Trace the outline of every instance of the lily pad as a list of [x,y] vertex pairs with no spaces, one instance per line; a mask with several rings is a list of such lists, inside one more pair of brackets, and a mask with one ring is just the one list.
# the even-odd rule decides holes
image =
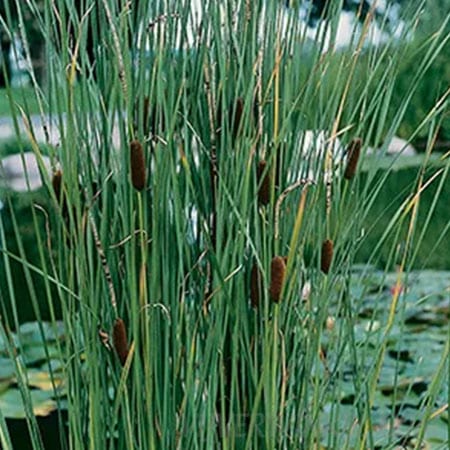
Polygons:
[[39,345],[45,342],[54,341],[62,339],[64,335],[63,322],[57,322],[53,325],[47,322],[42,322],[40,325],[39,322],[28,322],[21,325],[17,334],[19,335],[22,346],[29,345]]
[[432,448],[438,444],[444,444],[448,446],[449,442],[448,429],[448,424],[443,420],[439,419],[435,419],[428,423],[425,432],[425,440],[434,446]]
[[44,343],[41,345],[30,345],[23,347],[22,351],[22,355],[27,366],[36,364],[38,362],[47,360],[49,358],[57,358],[60,354],[60,349],[55,345],[49,344],[45,345]]
[[[8,349],[10,344],[6,339],[5,335],[0,334],[0,355],[3,356],[7,356],[8,354]],[[12,336],[12,345],[17,348],[19,345],[18,339],[16,335],[14,333]]]
[[[4,417],[11,418],[22,419],[26,417],[24,405],[21,393],[18,389],[11,389],[0,395],[0,408]],[[34,415],[39,416],[46,416],[56,409],[56,403],[53,399],[54,394],[52,391],[32,390],[29,393],[31,399]]]
[[11,378],[10,380],[2,381],[0,381],[0,395],[8,389],[9,389],[10,385],[11,385],[13,380]]
[[49,372],[51,371],[52,373],[59,372],[63,370],[65,366],[63,362],[59,359],[53,358],[48,361],[46,361],[41,367],[40,365],[40,370]]
[[15,373],[15,367],[14,363],[11,359],[5,358],[0,358],[0,381],[9,379],[14,377]]
[[59,376],[53,376],[53,381],[49,372],[44,371],[35,369],[30,369],[27,373],[28,385],[45,391],[48,390],[57,389],[61,387],[64,381],[61,375]]

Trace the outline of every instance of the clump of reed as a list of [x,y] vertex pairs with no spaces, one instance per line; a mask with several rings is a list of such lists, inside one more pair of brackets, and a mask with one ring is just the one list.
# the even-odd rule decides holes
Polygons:
[[[81,27],[82,36],[95,22],[96,78],[77,73],[75,83],[67,83],[66,67],[85,63],[86,39],[79,39],[79,53],[68,45],[48,58],[49,98],[36,92],[44,111],[65,119],[60,147],[54,149],[65,170],[54,175],[51,213],[58,213],[58,243],[78,234],[69,252],[59,244],[48,253],[38,213],[35,221],[40,260],[28,260],[27,249],[15,258],[22,262],[31,294],[61,302],[68,345],[61,348],[60,362],[68,374],[69,449],[88,443],[93,448],[242,448],[312,448],[326,445],[339,449],[350,442],[364,449],[375,441],[371,413],[380,386],[378,369],[353,362],[384,359],[384,339],[376,356],[368,346],[346,338],[354,335],[354,320],[333,321],[347,313],[358,319],[359,305],[345,301],[343,278],[351,273],[354,251],[341,264],[331,238],[343,248],[357,241],[375,195],[364,175],[349,200],[350,185],[360,169],[361,140],[353,140],[341,165],[341,180],[329,176],[331,209],[323,209],[325,190],[321,183],[297,195],[303,176],[323,163],[313,151],[305,159],[299,150],[297,130],[331,128],[339,137],[357,123],[358,132],[377,142],[387,129],[399,129],[406,102],[393,119],[387,112],[389,97],[395,90],[397,65],[405,53],[400,44],[389,46],[389,52],[353,46],[360,40],[355,34],[351,51],[326,51],[319,32],[314,47],[296,35],[296,18],[284,32],[280,13],[296,14],[280,2],[265,2],[265,8],[251,7],[248,2],[202,3],[201,27],[191,51],[187,44],[188,28],[178,34],[178,26],[188,26],[193,17],[187,1],[174,0],[172,9],[179,17],[162,14],[144,2],[101,2],[101,15],[87,7],[77,13],[75,0],[5,2],[35,12],[42,3],[45,10],[37,23],[50,27],[44,35],[51,38],[54,12],[61,12],[61,29]],[[352,411],[352,437],[337,419],[343,390],[349,386],[345,377],[334,377],[331,391],[329,377],[350,367],[354,372],[351,382],[357,400]],[[91,341],[94,323],[109,324],[112,352],[106,358]],[[126,161],[118,173],[117,158],[108,145],[118,117],[121,140],[128,135],[121,155]],[[14,270],[15,246],[2,237],[2,265]],[[5,290],[10,292],[17,310],[24,303],[9,280]],[[390,238],[397,234],[397,220],[393,220],[381,246],[391,246]],[[127,298],[126,312],[118,317],[115,295]],[[338,14],[325,25],[334,31],[339,22]],[[136,16],[141,26],[126,35]],[[45,289],[35,289],[34,282],[45,279]],[[70,223],[62,220],[63,207],[70,213]],[[21,396],[32,413],[30,394]],[[437,125],[440,120],[437,110],[429,116]],[[429,54],[440,44],[430,39]],[[370,260],[376,264],[379,250],[374,249]],[[152,142],[160,151],[151,157]],[[19,98],[10,97],[26,112]],[[110,362],[123,375],[111,372]],[[79,139],[81,151],[72,152]],[[342,276],[330,278],[337,268]],[[93,179],[100,184],[88,190]],[[288,248],[292,259],[283,258]],[[397,238],[403,242],[400,225]]]

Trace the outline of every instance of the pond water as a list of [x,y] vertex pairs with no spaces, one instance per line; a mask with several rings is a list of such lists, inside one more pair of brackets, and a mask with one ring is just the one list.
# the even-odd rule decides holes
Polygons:
[[[54,412],[47,417],[38,417],[37,421],[42,439],[43,446],[45,450],[62,450],[67,448],[67,440],[65,436],[67,429],[65,423],[67,419],[67,414],[64,412],[60,413]],[[8,419],[7,417],[6,422],[11,436],[13,448],[19,450],[30,449],[32,448],[32,444],[28,429],[27,422],[23,419]],[[63,423],[62,428],[66,430],[61,434],[60,419]]]

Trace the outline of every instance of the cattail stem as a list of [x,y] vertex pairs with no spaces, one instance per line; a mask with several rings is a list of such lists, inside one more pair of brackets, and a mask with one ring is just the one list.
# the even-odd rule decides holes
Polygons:
[[[216,144],[216,133],[214,111],[214,97],[211,88],[211,74],[205,66],[204,70],[205,84],[205,89],[207,96],[211,140],[210,155],[210,165],[209,169],[211,192],[210,234],[212,251],[215,252],[217,243],[217,204],[216,204],[218,172]],[[209,263],[207,270],[208,274],[207,292],[213,292],[213,272]]]
[[99,256],[109,290],[110,298],[111,305],[114,311],[117,312],[117,304],[115,292],[112,278],[111,274],[105,253],[103,249],[95,222],[91,214],[89,214],[89,220],[94,238],[94,242]]

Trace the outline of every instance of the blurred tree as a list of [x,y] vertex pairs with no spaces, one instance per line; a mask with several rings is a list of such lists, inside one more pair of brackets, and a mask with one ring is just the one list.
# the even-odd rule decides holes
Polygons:
[[[434,106],[436,101],[444,95],[450,87],[450,21],[444,22],[445,17],[450,13],[450,0],[428,0],[421,16],[421,23],[414,40],[410,43],[408,52],[400,65],[396,88],[393,94],[392,109],[400,107],[404,94],[413,80],[420,62],[424,58],[429,47],[427,41],[440,27],[445,26],[445,34],[449,37],[446,42],[442,42],[443,47],[433,63],[428,69],[426,75],[422,80],[411,100],[410,105],[405,114],[405,118],[399,130],[399,135],[408,138],[417,129],[424,118]],[[446,115],[439,128],[435,149],[443,152],[448,151],[450,144],[450,103],[447,99]],[[425,150],[428,140],[428,129],[424,128],[419,133],[414,143],[417,149]]]
[[[333,13],[336,7],[344,11],[360,11],[360,18],[363,20],[371,8],[371,0],[365,0],[356,1],[352,0],[344,0],[339,6],[339,3],[328,0],[313,0],[310,2],[299,2],[307,5],[306,6],[309,10],[308,19],[309,25],[315,26],[319,20],[326,19],[329,15]],[[287,5],[289,6],[291,2],[288,0]]]
[[[374,4],[374,0],[278,0],[289,8],[302,8],[307,21],[310,26],[315,26],[320,20],[325,20],[341,11],[353,11],[358,14],[359,20],[363,20]],[[29,42],[30,54],[38,80],[43,78],[45,70],[45,56],[43,40],[40,32],[35,13],[30,10],[30,3],[23,2],[22,14]],[[78,16],[94,4],[94,8],[90,14],[85,49],[91,62],[95,57],[94,43],[102,40],[104,36],[99,36],[98,17],[104,13],[101,0],[74,0],[72,4],[72,13],[64,16],[74,18],[74,10]],[[0,23],[0,39],[1,43],[0,64],[3,58],[4,70],[0,70],[0,85],[4,83],[3,74],[10,76],[9,53],[11,46],[11,36],[2,27],[3,20],[13,29],[17,24],[16,0],[0,0],[0,15],[2,19]],[[443,11],[448,11],[450,0],[430,0],[427,4],[427,13],[431,20],[437,14],[441,20]],[[419,0],[388,0],[387,3],[403,7],[411,7],[415,4],[419,5]],[[386,2],[378,2],[374,11],[376,17],[384,16],[382,9],[378,5]],[[38,9],[43,10],[44,0],[34,0],[31,4],[36,5]],[[137,0],[130,0],[131,6],[135,13],[141,1]],[[56,2],[59,8],[63,7],[70,8],[69,2]],[[127,0],[115,0],[120,4],[125,4]]]
[[[3,86],[5,82],[5,75],[9,79],[11,75],[11,62],[9,57],[14,37],[11,33],[17,30],[18,18],[16,2],[12,0],[0,0],[0,16],[2,20],[0,23],[0,41],[1,45],[0,52],[0,60],[3,64],[3,68],[0,66],[0,86]],[[27,7],[22,8],[23,22],[25,25],[28,41],[31,59],[37,78],[41,80],[41,75],[45,72],[44,53],[44,49],[43,40],[35,14]],[[44,10],[44,0],[37,0],[36,3],[37,10],[41,12]],[[9,25],[9,31],[2,26],[3,22]]]
[[[10,61],[9,57],[11,45],[11,37],[4,28],[0,25],[0,86],[3,86],[5,83],[5,75],[8,76],[11,72]],[[0,17],[6,21],[6,2],[2,1],[0,4]]]
[[[81,16],[89,10],[87,25],[82,46],[89,61],[94,61],[98,43],[104,41],[105,36],[101,34],[100,21],[106,21],[102,0],[74,0],[70,2],[59,1],[53,6],[59,10],[59,18],[67,18],[66,37],[70,40],[74,35],[74,30],[78,27]],[[45,43],[37,17],[36,11],[43,13],[41,17],[44,17],[44,8],[45,0],[35,0],[31,3],[23,2],[20,10],[25,27],[32,63],[37,80],[42,81],[45,76]],[[9,78],[12,73],[8,56],[10,51],[13,39],[9,32],[2,27],[3,20],[8,26],[10,31],[18,28],[18,13],[15,0],[0,0],[0,15],[2,19],[0,26],[1,54],[3,58],[4,67],[0,72],[0,86],[5,83],[4,75]],[[62,36],[58,29],[59,24],[54,24],[49,31],[54,46],[59,49],[63,49]],[[124,0],[116,0],[117,4],[122,4],[130,3],[134,12],[140,0],[132,0],[128,2]]]

